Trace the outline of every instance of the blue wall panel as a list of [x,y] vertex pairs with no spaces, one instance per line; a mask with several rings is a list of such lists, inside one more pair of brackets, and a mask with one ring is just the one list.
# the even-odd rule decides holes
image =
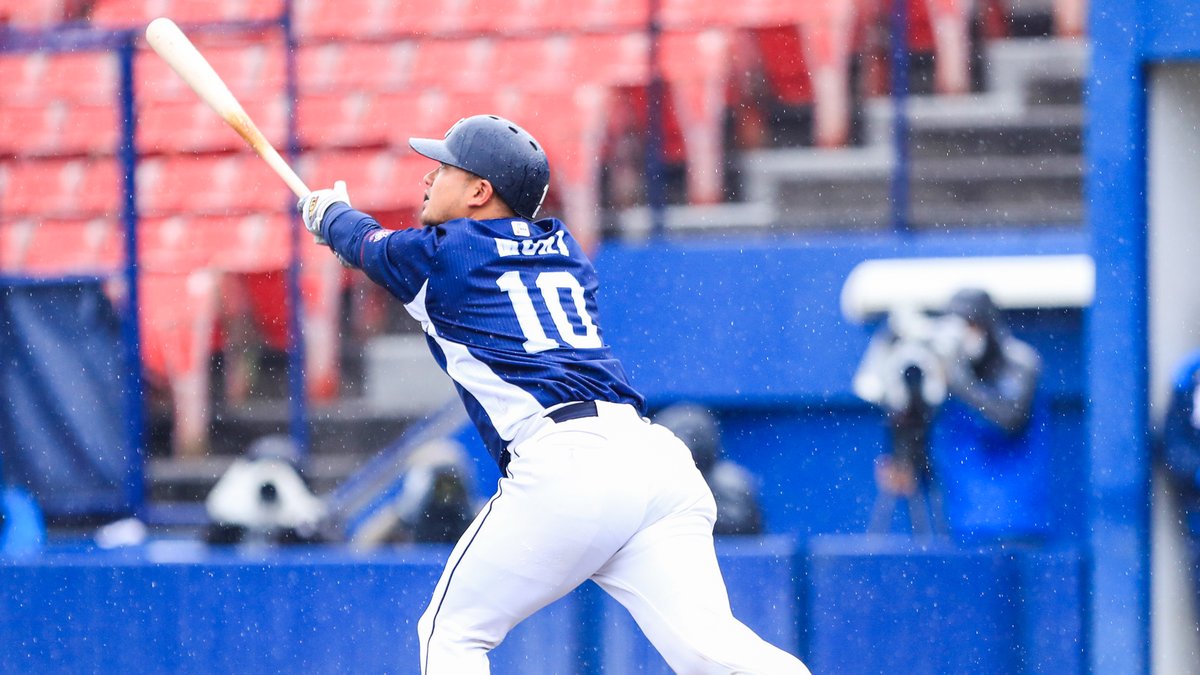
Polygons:
[[[785,537],[755,538],[731,537],[718,541],[718,554],[734,615],[767,641],[793,654],[803,654],[800,606],[796,591],[805,579],[793,540]],[[617,602],[601,592],[600,619],[604,672],[668,675],[672,672],[640,631],[629,613]]]
[[[409,546],[364,556],[339,548],[248,552],[190,546],[115,553],[101,552],[50,554],[39,560],[0,565],[0,667],[0,672],[62,673],[105,672],[237,673],[246,672],[369,673],[415,672],[419,651],[416,627],[449,551],[447,546]],[[519,626],[490,656],[496,675],[552,675],[581,672],[624,672],[621,665],[661,662],[622,609],[590,585],[547,607]],[[766,637],[793,652],[797,651],[800,616],[796,593],[799,559],[793,542],[785,537],[723,541],[718,552],[737,614]],[[635,646],[612,650],[615,643]]]
[[1083,641],[1082,558],[1072,551],[969,549],[897,539],[858,537],[819,537],[810,544],[811,616],[810,665],[813,671],[845,674],[897,672],[930,673],[1083,673]]
[[[154,563],[155,556],[121,558],[101,553],[26,564],[0,565],[0,582],[7,591],[0,599],[0,672],[143,672],[210,673],[258,672],[371,673],[415,671],[419,650],[416,627],[449,551],[443,547],[410,547],[392,554],[357,557],[346,552],[317,551],[249,556],[188,550],[174,562]],[[495,673],[554,673],[572,672],[576,658],[578,601],[570,595],[520,626],[494,653]]]

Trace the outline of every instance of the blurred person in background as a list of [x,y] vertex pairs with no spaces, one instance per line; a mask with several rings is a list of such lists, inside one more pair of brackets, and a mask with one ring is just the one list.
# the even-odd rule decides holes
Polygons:
[[714,527],[714,535],[747,535],[762,534],[764,526],[756,479],[745,467],[723,457],[724,453],[716,420],[708,410],[697,404],[684,402],[672,405],[660,411],[654,418],[655,422],[669,429],[686,444],[691,451],[696,465],[713,493],[717,507],[717,518]]
[[944,486],[947,516],[952,533],[966,540],[1033,543],[1043,540],[1050,531],[1049,405],[1039,394],[1041,359],[1031,346],[1013,336],[990,296],[981,289],[964,289],[954,294],[946,309],[947,316],[962,323],[958,351],[945,360],[947,396],[933,430],[932,442],[934,467]]
[[469,487],[474,481],[470,460],[461,444],[449,438],[436,438],[417,447],[407,461],[400,489],[383,508],[360,525],[352,540],[357,547],[399,543],[454,543],[462,536],[479,510]]
[[1200,350],[1196,350],[1182,360],[1176,370],[1171,395],[1163,422],[1159,448],[1167,472],[1179,501],[1193,574],[1200,573],[1200,404]]

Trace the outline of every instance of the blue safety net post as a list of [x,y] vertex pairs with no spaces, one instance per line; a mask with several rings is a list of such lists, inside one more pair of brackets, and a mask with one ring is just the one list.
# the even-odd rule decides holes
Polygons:
[[[287,274],[289,304],[293,310],[288,313],[288,368],[290,433],[302,461],[309,455],[309,424],[305,378],[306,367],[301,317],[302,313],[302,300],[300,275],[301,257],[300,253],[301,231],[298,226],[289,227],[291,247],[291,254]],[[293,0],[285,0],[284,10],[279,22],[286,44],[285,65],[285,78],[287,114],[287,153],[290,161],[298,156],[300,146],[297,121],[298,91],[296,72],[296,58],[298,44],[293,26]],[[290,213],[295,202],[289,199],[287,207]]]
[[894,161],[890,187],[891,221],[893,230],[900,235],[910,233],[909,212],[910,188],[909,184],[911,171],[908,146],[909,136],[907,102],[909,91],[909,61],[907,0],[892,0],[890,21],[891,61],[892,138],[894,150]]
[[645,152],[647,201],[651,230],[656,237],[665,234],[666,192],[663,147],[664,143],[663,112],[665,85],[659,59],[661,30],[659,16],[660,0],[649,0],[648,22],[646,27],[649,46],[647,58],[649,76],[646,95],[647,115],[647,134]]

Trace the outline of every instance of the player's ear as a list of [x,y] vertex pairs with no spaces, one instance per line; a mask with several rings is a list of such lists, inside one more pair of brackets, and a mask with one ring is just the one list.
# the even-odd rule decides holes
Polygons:
[[495,194],[492,184],[486,178],[477,177],[473,182],[467,196],[467,202],[469,206],[484,206]]

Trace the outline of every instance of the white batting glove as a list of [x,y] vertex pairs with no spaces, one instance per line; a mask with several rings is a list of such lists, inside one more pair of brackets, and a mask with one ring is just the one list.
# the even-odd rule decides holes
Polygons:
[[322,236],[322,221],[328,208],[335,203],[342,202],[349,207],[350,203],[345,182],[340,180],[335,182],[333,189],[322,189],[311,192],[297,202],[297,207],[306,229],[313,235],[316,243],[322,245],[327,245],[326,241]]

